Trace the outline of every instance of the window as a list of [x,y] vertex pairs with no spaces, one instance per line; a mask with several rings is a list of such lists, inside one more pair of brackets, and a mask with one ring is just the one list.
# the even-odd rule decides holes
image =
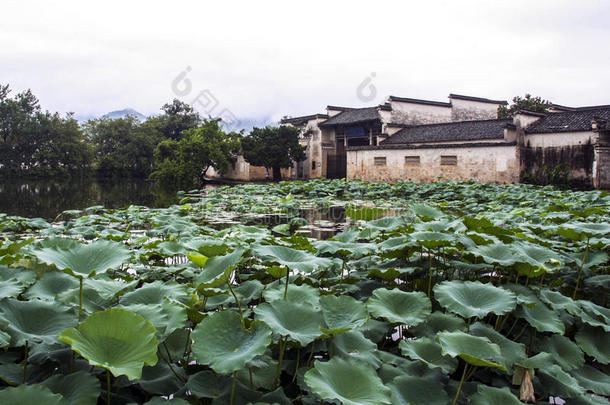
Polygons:
[[314,170],[315,170],[316,166],[316,164],[315,160],[312,160],[312,165],[311,169]]
[[379,166],[386,166],[386,157],[384,156],[380,157],[374,157],[374,165]]
[[441,156],[441,165],[444,166],[453,166],[457,165],[457,156],[453,155],[445,155]]
[[412,156],[405,156],[405,164],[408,165],[420,165],[420,156],[416,155]]

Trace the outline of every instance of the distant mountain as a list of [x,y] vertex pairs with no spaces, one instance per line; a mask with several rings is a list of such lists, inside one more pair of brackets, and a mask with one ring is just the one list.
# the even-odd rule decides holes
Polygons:
[[116,119],[125,117],[129,115],[133,116],[139,120],[142,121],[146,120],[146,116],[145,116],[139,112],[131,108],[125,108],[127,109],[118,110],[110,112],[102,116],[102,118]]

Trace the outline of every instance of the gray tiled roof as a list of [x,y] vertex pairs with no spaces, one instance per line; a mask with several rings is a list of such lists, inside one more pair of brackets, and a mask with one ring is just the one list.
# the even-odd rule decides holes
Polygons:
[[394,144],[402,144],[432,142],[467,141],[477,140],[504,139],[504,128],[509,125],[512,125],[512,119],[505,119],[470,121],[455,122],[436,124],[420,125],[407,127],[399,131],[381,143],[381,145]]
[[449,97],[451,99],[457,99],[473,101],[488,103],[506,105],[509,103],[505,100],[493,100],[485,98],[454,94],[450,94]]
[[378,107],[369,107],[367,108],[358,108],[354,109],[346,110],[332,117],[320,124],[321,126],[348,125],[368,121],[379,120],[380,118],[378,111]]
[[283,124],[289,123],[298,126],[305,124],[310,120],[315,119],[322,118],[320,119],[328,118],[328,116],[324,114],[313,114],[311,115],[295,117],[289,117],[281,119],[280,123]]
[[610,120],[610,106],[599,106],[597,107],[576,108],[570,111],[554,113],[550,113],[529,125],[526,129],[526,133],[544,133],[567,132],[571,132],[590,131],[593,118],[598,118],[606,120]]

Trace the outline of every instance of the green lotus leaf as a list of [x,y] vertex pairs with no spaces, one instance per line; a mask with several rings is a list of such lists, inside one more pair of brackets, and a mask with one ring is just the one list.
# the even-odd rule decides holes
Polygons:
[[335,357],[326,362],[315,361],[314,367],[306,372],[304,379],[307,386],[324,400],[338,400],[345,405],[357,405],[390,404],[390,389],[385,387],[373,368],[360,362]]
[[72,349],[82,355],[91,365],[103,367],[116,376],[124,375],[131,380],[141,377],[143,365],[154,366],[157,362],[156,354],[158,342],[155,336],[156,331],[153,325],[141,316],[133,312],[119,308],[113,308],[101,312],[97,312],[91,315],[83,322],[78,325],[78,329],[68,328],[58,335],[59,340],[72,346]]
[[592,288],[604,288],[602,289],[610,290],[610,274],[605,274],[601,275],[598,275],[587,278],[584,282],[585,285]]
[[415,326],[423,322],[431,312],[431,303],[427,296],[421,292],[404,292],[398,289],[388,290],[384,288],[379,288],[374,290],[372,295],[369,299],[367,305],[368,310],[373,316],[386,319],[388,321],[395,324],[402,324],[410,326]]
[[244,252],[244,249],[237,249],[228,255],[213,257],[206,261],[200,273],[195,276],[194,283],[199,288],[215,288],[226,284],[230,278],[234,268],[240,260]]
[[579,316],[582,322],[592,326],[598,327],[602,327],[606,332],[610,332],[610,309],[597,305],[590,301],[582,300],[577,301],[578,304],[583,310],[573,315]]
[[377,345],[363,335],[361,331],[357,330],[353,330],[334,336],[332,340],[333,356],[339,356],[346,359],[352,359],[361,361],[369,364],[377,369],[382,363],[378,355],[382,352],[377,351]]
[[[262,388],[266,390],[273,390],[275,386],[275,379],[278,363],[276,360],[270,360],[259,367],[247,365],[247,367],[238,371],[237,376],[244,385],[250,386],[250,382],[252,382],[252,387],[256,389]],[[252,380],[250,380],[250,376],[252,376]]]
[[166,299],[161,304],[132,304],[127,306],[123,306],[123,308],[136,313],[148,320],[155,328],[157,332],[157,337],[159,341],[163,341],[166,337],[178,328],[184,327],[187,317],[187,313],[185,308],[177,303]]
[[121,243],[103,240],[99,240],[87,245],[80,244],[64,249],[53,247],[33,250],[32,254],[36,256],[39,261],[51,265],[76,277],[82,278],[91,277],[98,273],[104,272],[108,270],[118,268],[130,258],[131,254],[129,250]]
[[550,309],[540,300],[536,300],[536,303],[532,307],[522,304],[518,306],[514,313],[516,317],[525,319],[530,325],[540,332],[549,332],[563,334],[565,330],[565,326],[556,313]]
[[250,301],[259,299],[264,289],[264,285],[260,281],[256,280],[249,280],[241,283],[238,287],[234,288],[234,290],[239,299],[241,305],[247,305]]
[[558,233],[565,238],[580,241],[595,236],[601,236],[610,234],[610,224],[606,223],[567,223],[561,225],[558,229]]
[[483,337],[488,339],[493,343],[498,345],[501,351],[502,356],[498,360],[498,362],[505,366],[509,372],[515,362],[522,360],[527,358],[525,345],[514,342],[495,330],[489,325],[481,322],[477,322],[470,326],[470,333],[474,336]]
[[561,267],[562,263],[559,259],[558,261],[559,256],[556,252],[549,248],[526,242],[516,242],[511,245],[511,250],[513,250],[518,257],[515,268],[521,275],[526,275],[530,277],[536,277],[542,274],[555,271]]
[[[165,361],[159,361],[154,367],[144,367],[142,371],[142,377],[137,380],[137,384],[148,393],[159,395],[170,395],[180,390],[184,385],[184,381],[186,378],[186,374],[183,368],[179,367],[173,367],[173,371]],[[167,354],[163,348],[160,348],[159,354],[160,354],[167,359]],[[182,357],[183,353],[179,355]]]
[[186,255],[188,259],[199,267],[204,267],[209,257],[198,253],[190,252],[192,253],[187,253]]
[[0,403],[5,404],[15,404],[32,405],[36,404],[45,405],[68,405],[68,402],[60,394],[54,393],[48,388],[40,384],[27,385],[23,384],[16,387],[10,387],[0,390]]
[[554,364],[553,356],[550,353],[542,352],[531,357],[515,362],[515,365],[523,368],[534,369],[545,368],[550,366]]
[[367,229],[371,229],[376,231],[385,232],[390,232],[399,228],[406,224],[402,217],[390,216],[387,216],[369,221],[363,226]]
[[418,203],[410,204],[408,209],[423,220],[428,221],[441,218],[443,216],[443,212],[437,208],[426,204]]
[[566,337],[555,334],[540,339],[535,342],[535,346],[539,351],[548,352],[553,356],[555,362],[565,370],[567,371],[582,367],[585,362],[584,355],[580,348],[571,340]]
[[270,303],[263,303],[257,306],[254,310],[256,317],[266,323],[274,332],[286,337],[287,335],[290,340],[298,342],[301,346],[305,346],[323,334],[319,327],[323,325],[322,315],[318,310],[311,306],[284,300],[277,300]]
[[391,390],[391,403],[395,405],[417,405],[421,404],[432,405],[447,405],[451,400],[443,387],[440,387],[438,382],[415,376],[404,375],[396,378],[388,385]]
[[135,280],[129,282],[125,282],[121,280],[116,280],[108,278],[97,277],[95,278],[89,278],[84,281],[84,289],[89,288],[94,290],[103,298],[109,299],[128,291],[135,289],[139,281]]
[[453,242],[453,238],[451,234],[447,234],[439,232],[430,232],[414,232],[409,235],[410,238],[420,244],[429,249],[438,248],[438,247],[449,246]]
[[475,247],[468,251],[469,254],[482,258],[486,263],[508,267],[514,265],[517,261],[518,257],[512,250],[509,245],[499,243],[497,244],[492,244]]
[[569,313],[576,316],[581,312],[581,309],[577,302],[566,296],[557,291],[549,290],[551,289],[544,289],[540,290],[540,299],[552,308],[556,310],[565,310]]
[[452,357],[459,357],[469,364],[477,366],[494,367],[507,371],[505,366],[497,363],[497,360],[501,358],[501,351],[499,346],[493,343],[488,338],[473,336],[463,332],[441,332],[436,336],[441,345],[443,355],[448,355]]
[[559,396],[563,398],[572,398],[580,396],[585,391],[578,383],[576,379],[563,370],[557,365],[553,365],[549,367],[539,369],[537,375],[541,382],[541,386],[545,392],[554,396]]
[[83,371],[79,371],[74,373],[66,375],[54,375],[39,383],[48,388],[54,393],[62,395],[70,405],[95,405],[99,396],[101,391],[101,387],[99,379],[92,374]]
[[604,397],[593,394],[585,393],[577,397],[570,399],[570,405],[610,405],[610,401]]
[[39,280],[28,289],[23,295],[25,297],[31,300],[38,299],[48,301],[54,301],[59,294],[69,290],[78,289],[79,287],[79,283],[77,279],[65,273],[55,271],[51,271],[42,275]]
[[[293,302],[300,303],[316,307],[319,307],[320,293],[320,289],[311,287],[307,284],[297,285],[289,283],[287,292],[286,299]],[[270,302],[278,300],[284,300],[285,284],[275,283],[271,286],[263,291],[263,296],[266,302]]]
[[500,388],[491,387],[480,384],[477,387],[477,392],[471,396],[469,404],[474,405],[523,405],[519,398],[512,393],[508,387]]
[[434,337],[438,332],[445,331],[466,331],[466,322],[461,318],[451,314],[438,311],[436,311],[427,317],[425,322],[420,324],[414,328],[410,328],[410,331],[416,336],[422,336]]
[[173,256],[182,255],[186,254],[187,250],[182,243],[175,240],[165,241],[160,243],[156,245],[156,251],[162,255],[167,256]]
[[56,341],[55,336],[64,329],[77,323],[77,317],[73,310],[56,303],[50,303],[36,300],[30,301],[21,301],[6,298],[0,301],[0,314],[8,323],[6,331],[11,337],[11,346],[16,347],[25,345],[26,341],[33,343],[43,343],[50,344]]
[[24,287],[28,287],[32,285],[36,280],[36,273],[33,271],[25,268],[17,267],[9,267],[0,265],[0,280],[4,280],[17,279]]
[[482,318],[491,313],[498,315],[502,315],[513,311],[517,303],[516,296],[512,292],[488,283],[454,280],[456,281],[445,281],[439,284],[434,287],[434,297],[443,307],[452,312],[467,318],[475,317]]
[[204,370],[190,376],[185,386],[196,396],[200,398],[217,398],[224,394],[226,387],[231,384],[231,377],[218,375],[209,370]]
[[169,282],[165,282],[158,280],[151,283],[147,283],[137,289],[122,296],[120,300],[120,305],[127,306],[135,304],[142,304],[146,305],[153,304],[162,304],[165,300],[165,298],[170,298],[184,304],[188,304],[190,299],[187,288],[185,285],[173,281]]
[[575,338],[577,344],[586,354],[596,359],[600,364],[610,364],[610,334],[599,328],[584,326],[576,333]]
[[282,246],[270,245],[259,245],[253,248],[252,253],[256,256],[267,262],[277,263],[285,266],[292,270],[297,270],[306,273],[310,273],[319,268],[326,268],[331,266],[332,262],[330,259],[318,257],[308,252],[294,249]]
[[348,257],[356,259],[369,255],[375,252],[376,248],[375,244],[369,243],[344,242],[333,240],[322,240],[313,242],[313,246],[318,250],[318,254],[325,255],[333,255],[338,253],[342,256]]
[[197,325],[192,334],[193,342],[192,349],[195,359],[201,363],[208,365],[216,372],[222,374],[228,374],[243,368],[247,362],[259,355],[263,354],[271,342],[272,331],[262,322],[253,322],[249,330],[244,330],[240,315],[234,311],[227,310],[210,315]]
[[431,368],[440,368],[444,373],[449,374],[453,373],[457,367],[458,361],[451,357],[443,355],[441,345],[433,339],[427,337],[423,337],[418,339],[400,340],[399,347],[403,355],[414,360],[419,360]]
[[353,221],[370,221],[375,219],[381,216],[385,211],[384,209],[375,207],[363,207],[361,208],[347,208],[345,211],[345,215]]
[[578,382],[580,386],[597,394],[601,395],[610,396],[610,376],[596,368],[586,365],[581,368],[576,370],[572,370],[570,373]]
[[330,295],[320,297],[320,305],[322,309],[322,313],[326,326],[322,331],[327,334],[335,335],[363,325],[368,320],[368,313],[365,304],[347,295],[338,296]]

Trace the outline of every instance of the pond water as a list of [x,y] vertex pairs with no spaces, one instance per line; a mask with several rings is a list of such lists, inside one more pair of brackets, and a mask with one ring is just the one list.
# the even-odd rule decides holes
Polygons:
[[92,177],[37,179],[0,179],[0,213],[30,217],[40,217],[51,220],[64,210],[81,209],[97,205],[101,205],[107,208],[120,208],[132,205],[145,205],[151,207],[165,207],[177,202],[176,191],[168,191],[159,189],[154,183],[140,179],[127,179],[103,180]]

